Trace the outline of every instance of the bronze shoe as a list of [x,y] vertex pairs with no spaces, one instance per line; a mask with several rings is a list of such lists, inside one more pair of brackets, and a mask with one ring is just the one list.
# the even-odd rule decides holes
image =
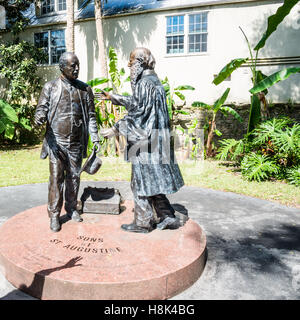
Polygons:
[[152,229],[140,227],[133,223],[129,224],[125,224],[121,225],[121,228],[126,231],[138,233],[148,233],[152,231]]
[[68,217],[73,220],[77,222],[82,222],[83,220],[77,210],[73,210],[75,211],[70,212],[72,213],[68,212],[67,215]]
[[158,224],[157,224],[156,228],[160,230],[169,229],[178,229],[180,226],[179,220],[175,217],[167,216],[163,221]]
[[59,217],[51,217],[50,220],[50,228],[53,232],[57,232],[61,230],[61,226],[59,221]]

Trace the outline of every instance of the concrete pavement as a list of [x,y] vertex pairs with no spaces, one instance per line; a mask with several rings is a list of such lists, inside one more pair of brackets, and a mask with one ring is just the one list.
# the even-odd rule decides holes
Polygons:
[[[171,299],[194,300],[296,300],[300,299],[300,210],[284,206],[276,203],[226,192],[193,187],[184,187],[177,193],[169,196],[170,201],[176,210],[187,214],[190,218],[199,223],[206,234],[208,257],[204,272],[197,282],[193,286]],[[0,224],[4,223],[7,219],[20,212],[47,202],[47,184],[37,184],[12,187],[0,187]],[[35,299],[13,287],[0,272],[0,299],[9,300],[28,300]],[[129,182],[81,182],[81,193],[86,186],[101,187],[114,187],[119,189],[123,198],[132,199]]]

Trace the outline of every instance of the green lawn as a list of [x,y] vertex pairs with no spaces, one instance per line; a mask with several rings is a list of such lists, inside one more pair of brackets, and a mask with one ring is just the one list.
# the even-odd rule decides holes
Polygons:
[[[193,161],[184,161],[179,163],[186,185],[195,186],[217,190],[228,191],[255,197],[267,200],[276,201],[286,205],[300,208],[300,195],[299,188],[282,182],[249,182],[244,180],[239,173],[233,172],[231,167],[224,165],[224,162],[208,160],[195,162]],[[27,184],[47,182],[49,174],[48,167],[48,159],[44,160],[39,158],[41,146],[37,147],[31,147],[12,150],[0,150],[0,187]],[[89,175],[86,173],[81,174],[81,180],[105,181],[130,180],[130,164],[125,162],[122,158],[108,158],[102,157],[103,164],[97,175]]]

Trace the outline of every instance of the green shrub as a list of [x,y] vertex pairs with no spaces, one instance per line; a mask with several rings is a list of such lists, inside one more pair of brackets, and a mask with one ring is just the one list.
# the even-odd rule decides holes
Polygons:
[[292,168],[291,168],[287,170],[287,175],[286,173],[287,179],[287,181],[291,184],[293,184],[297,186],[300,186],[300,166]]
[[279,168],[276,164],[276,162],[269,157],[265,155],[262,155],[251,152],[252,153],[246,155],[243,159],[241,163],[241,170],[243,175],[246,179],[250,181],[254,180],[255,181],[260,181],[258,182],[265,180],[279,172]]
[[241,140],[229,139],[220,140],[221,145],[218,151],[217,159],[222,160],[231,160],[236,162],[240,165],[242,174],[247,180],[263,181],[272,178],[280,180],[287,180],[287,182],[299,186],[300,144],[300,125],[291,119],[286,117],[280,118],[273,118],[265,121],[260,124],[252,131]]

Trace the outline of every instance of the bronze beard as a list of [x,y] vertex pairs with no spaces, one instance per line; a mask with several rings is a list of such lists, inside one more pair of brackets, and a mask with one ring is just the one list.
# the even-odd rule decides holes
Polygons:
[[141,62],[139,61],[135,61],[133,65],[131,66],[130,70],[130,74],[131,84],[132,92],[134,93],[136,85],[142,74],[144,70],[144,69]]

